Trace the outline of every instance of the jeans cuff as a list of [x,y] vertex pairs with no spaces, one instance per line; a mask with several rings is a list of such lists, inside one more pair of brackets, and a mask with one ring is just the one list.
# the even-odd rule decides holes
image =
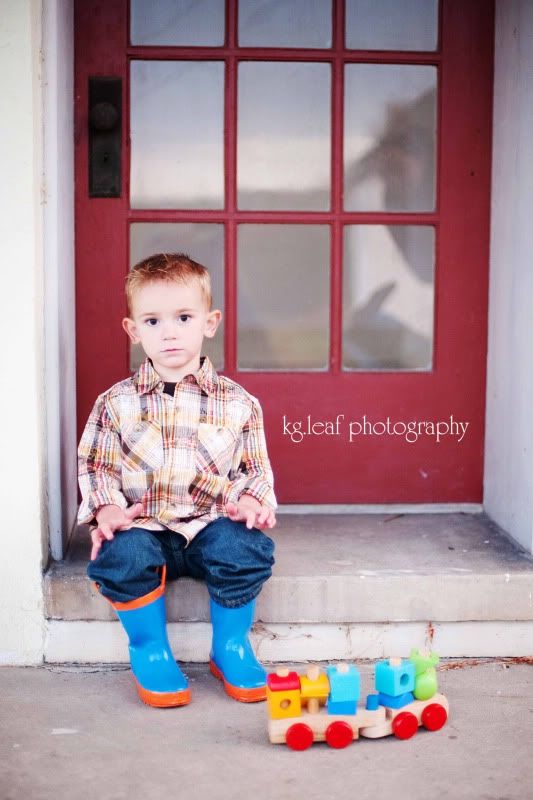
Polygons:
[[209,592],[211,599],[218,605],[227,608],[238,608],[248,604],[258,596],[260,592],[262,587],[260,589],[241,598],[234,600],[230,600],[214,596],[211,592]]

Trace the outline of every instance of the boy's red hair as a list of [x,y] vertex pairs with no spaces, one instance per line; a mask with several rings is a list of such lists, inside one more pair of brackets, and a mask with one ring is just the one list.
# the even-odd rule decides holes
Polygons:
[[128,274],[125,285],[125,290],[130,314],[132,310],[132,303],[135,292],[144,285],[158,281],[185,283],[197,281],[208,311],[212,308],[212,297],[210,275],[206,267],[193,260],[186,253],[159,253],[151,256],[136,264]]

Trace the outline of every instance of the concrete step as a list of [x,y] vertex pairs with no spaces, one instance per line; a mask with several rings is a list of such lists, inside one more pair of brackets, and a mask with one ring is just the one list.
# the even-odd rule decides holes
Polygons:
[[[533,620],[533,559],[507,538],[485,514],[449,514],[279,515],[277,525],[270,534],[276,542],[276,562],[273,575],[258,599],[257,616],[261,621],[290,623],[499,620]],[[90,547],[87,526],[80,526],[64,561],[54,563],[45,575],[46,618],[67,620],[115,620],[113,609],[98,593],[86,576]],[[188,577],[167,584],[167,614],[170,622],[209,621],[208,595],[204,583]]]
[[[432,644],[436,632],[440,635],[442,655],[521,655],[533,653],[533,559],[507,537],[484,513],[360,514],[280,514],[272,536],[276,542],[276,563],[273,575],[258,599],[256,633],[263,631],[264,646],[274,660],[304,658],[314,651],[326,659],[350,657],[353,635],[368,658],[380,657],[389,648]],[[78,659],[73,631],[79,636],[100,636],[91,660],[108,660],[104,638],[116,635],[117,623],[112,607],[95,590],[85,573],[90,551],[87,527],[80,526],[64,561],[54,563],[45,575],[45,609],[50,635],[50,660],[84,660],[82,647]],[[182,657],[191,660],[207,658],[209,627],[208,593],[204,584],[189,577],[167,584],[167,612],[170,630],[196,631],[197,644]],[[320,640],[318,649],[311,646]]]

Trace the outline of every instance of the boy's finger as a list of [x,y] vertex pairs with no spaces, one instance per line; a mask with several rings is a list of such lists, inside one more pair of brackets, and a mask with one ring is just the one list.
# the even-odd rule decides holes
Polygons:
[[100,530],[104,537],[108,540],[112,540],[114,537],[113,531],[108,523],[104,523],[100,525],[98,530]]
[[264,505],[259,513],[257,520],[257,523],[260,524],[265,523],[268,518],[270,513],[270,509]]
[[93,560],[95,559],[100,549],[101,545],[101,535],[99,529],[94,529],[91,533],[92,547],[90,559]]
[[143,508],[142,503],[137,503],[124,511],[126,512],[124,512],[127,517],[131,519],[139,515]]
[[257,522],[256,524],[264,524],[268,525],[268,521],[270,517],[271,513],[271,509],[266,505],[262,505],[261,510],[258,515]]
[[236,504],[231,502],[232,503],[227,503],[226,507],[229,515],[231,519],[235,521],[241,518],[240,516],[240,509]]
[[249,510],[250,511],[247,511],[245,516],[246,524],[246,528],[251,529],[254,525],[256,515],[256,511]]

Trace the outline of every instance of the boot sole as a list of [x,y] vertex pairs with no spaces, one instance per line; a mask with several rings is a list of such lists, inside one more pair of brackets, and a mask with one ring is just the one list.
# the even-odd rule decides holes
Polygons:
[[146,704],[153,707],[161,708],[182,706],[189,704],[191,700],[190,689],[180,690],[176,692],[153,692],[142,687],[136,679],[135,680],[137,691],[141,700]]
[[224,678],[223,674],[211,658],[209,663],[209,667],[212,674],[219,680],[223,682],[225,691],[229,696],[238,701],[248,703],[266,700],[266,686],[249,688],[238,687],[231,684]]

